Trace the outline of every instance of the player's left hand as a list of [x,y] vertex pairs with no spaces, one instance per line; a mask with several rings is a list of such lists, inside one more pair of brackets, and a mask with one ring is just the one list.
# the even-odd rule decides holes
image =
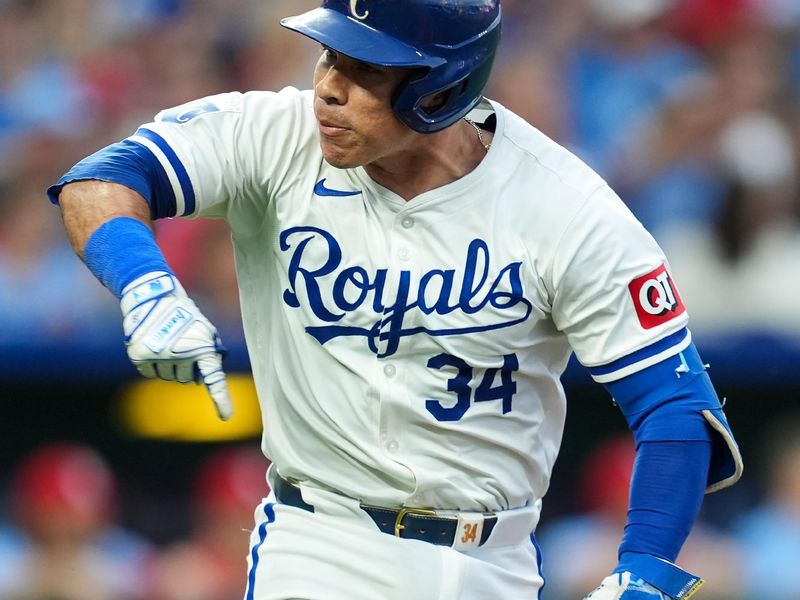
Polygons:
[[666,595],[641,579],[627,571],[620,573],[616,573],[606,577],[596,589],[587,596],[585,600],[669,600],[673,597]]
[[141,277],[124,288],[121,305],[124,318],[123,325],[128,356],[141,375],[150,378],[157,378],[185,383],[191,382],[204,383],[221,420],[228,420],[232,414],[232,405],[222,365],[222,358],[225,352],[216,329],[191,300],[175,277],[165,272],[154,272]]
[[621,565],[636,568],[640,576],[628,570],[620,570],[605,578],[597,588],[583,600],[686,600],[692,596],[703,583],[702,579],[683,570],[672,563],[653,556],[643,554],[625,553]]

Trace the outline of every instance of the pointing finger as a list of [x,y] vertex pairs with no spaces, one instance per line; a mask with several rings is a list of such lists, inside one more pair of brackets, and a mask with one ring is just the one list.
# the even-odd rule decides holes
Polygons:
[[209,394],[215,405],[218,415],[221,420],[226,421],[230,418],[233,412],[232,402],[230,396],[224,372],[222,368],[222,361],[220,356],[215,353],[210,353],[200,357],[197,364],[200,376],[207,389]]

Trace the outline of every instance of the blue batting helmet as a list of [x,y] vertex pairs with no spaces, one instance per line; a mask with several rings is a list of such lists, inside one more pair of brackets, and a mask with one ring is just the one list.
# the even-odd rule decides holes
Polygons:
[[[298,16],[282,19],[282,25],[307,36],[339,53],[360,61],[387,67],[417,67],[422,70],[402,84],[393,97],[392,106],[397,117],[410,128],[420,133],[431,133],[446,128],[467,114],[480,100],[489,77],[500,36],[501,11],[500,0],[323,0],[321,7]],[[423,99],[441,93],[444,102],[431,109],[422,107]]]

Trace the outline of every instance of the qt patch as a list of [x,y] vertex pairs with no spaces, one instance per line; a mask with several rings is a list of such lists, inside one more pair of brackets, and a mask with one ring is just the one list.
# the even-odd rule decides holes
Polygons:
[[685,306],[664,264],[641,277],[633,279],[628,286],[639,321],[643,328],[650,329],[669,321],[685,312]]

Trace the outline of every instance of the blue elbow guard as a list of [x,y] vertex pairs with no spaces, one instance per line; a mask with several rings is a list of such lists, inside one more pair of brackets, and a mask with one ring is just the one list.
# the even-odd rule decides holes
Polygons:
[[743,466],[741,455],[713,386],[694,344],[690,344],[685,350],[659,363],[634,374],[605,385],[621,409],[638,444],[648,441],[691,441],[709,440],[712,444],[712,451],[706,493],[710,493],[732,485],[741,477]]

